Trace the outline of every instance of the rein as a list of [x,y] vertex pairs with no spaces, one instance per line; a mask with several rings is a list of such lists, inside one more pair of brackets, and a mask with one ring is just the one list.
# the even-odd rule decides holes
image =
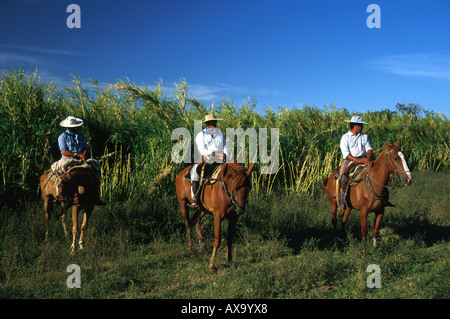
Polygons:
[[[366,175],[364,179],[368,188],[374,197],[378,199],[384,199],[389,193],[387,189],[387,185],[384,185],[375,180],[373,176],[370,171],[370,165]],[[392,160],[391,153],[392,155],[392,150],[391,150],[386,153],[384,164],[389,173],[394,173],[394,175],[406,174],[409,173],[405,170],[402,172],[398,172],[393,163]],[[378,185],[384,188],[384,190],[381,195],[377,194],[373,188],[372,183],[371,185],[370,179],[372,180]],[[393,170],[390,170],[387,164],[387,158],[389,155],[389,161],[391,165],[392,169]]]
[[[377,182],[369,171],[368,172],[364,179],[366,183],[366,185],[374,197],[378,199],[384,199],[388,194],[387,185],[384,185]],[[369,178],[373,180],[375,183],[384,188],[384,190],[381,195],[377,194],[373,188],[373,187],[369,179]]]
[[[232,192],[230,193],[225,182],[224,178],[216,179],[221,182],[220,183],[221,186],[226,193],[229,199],[229,203],[233,206],[234,206],[236,210],[240,209],[242,210],[246,207],[239,205],[235,197],[234,189],[235,191],[234,184],[234,177],[237,175],[233,175],[232,182]],[[241,170],[248,170],[244,167],[235,169],[231,167],[234,171]]]

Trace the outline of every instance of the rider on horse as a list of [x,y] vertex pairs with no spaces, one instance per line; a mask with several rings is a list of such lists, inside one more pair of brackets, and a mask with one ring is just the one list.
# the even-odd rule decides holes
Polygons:
[[[60,176],[62,172],[61,168],[63,164],[71,159],[86,161],[86,155],[89,147],[85,135],[77,129],[84,124],[82,120],[73,116],[68,116],[67,118],[60,122],[60,126],[67,129],[58,137],[58,144],[62,157],[59,161],[54,172],[56,176]],[[95,205],[105,205],[99,198],[100,192],[100,179],[94,174],[98,183],[95,196],[96,200]],[[89,159],[90,163],[95,162],[99,166],[98,161],[94,159]]]
[[347,182],[347,176],[343,173],[349,164],[353,162],[361,164],[368,164],[372,154],[372,149],[367,134],[362,133],[363,125],[369,123],[363,122],[362,116],[354,116],[349,120],[344,121],[350,123],[350,131],[343,135],[340,142],[340,147],[344,160],[339,171],[341,177],[340,192],[340,201],[338,209],[345,209],[345,202]]
[[[216,161],[225,162],[226,157],[229,157],[229,151],[223,134],[216,126],[218,121],[223,119],[216,118],[214,114],[207,114],[203,122],[206,124],[206,128],[197,134],[195,139],[195,143],[202,157],[202,163],[204,160],[205,164],[210,164],[212,158]],[[200,182],[200,177],[197,172],[197,168],[200,163],[195,163],[190,171],[191,181],[192,204],[188,205],[192,208],[198,208],[197,199],[197,194]]]

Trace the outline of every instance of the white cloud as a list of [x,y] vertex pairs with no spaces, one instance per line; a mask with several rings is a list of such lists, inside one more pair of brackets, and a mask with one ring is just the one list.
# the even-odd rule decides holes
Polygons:
[[32,56],[24,54],[15,54],[3,52],[0,52],[0,66],[7,67],[20,64],[35,65],[39,64],[39,60]]
[[450,56],[431,54],[404,54],[402,55],[393,55],[382,57],[371,62],[370,65],[378,70],[394,74],[407,76],[424,77],[439,78],[450,79]]
[[0,49],[2,49],[11,50],[15,52],[19,51],[23,51],[31,53],[45,54],[52,55],[76,56],[83,56],[87,54],[73,50],[64,50],[56,48],[43,48],[31,46],[24,46],[4,45],[0,45]]
[[238,87],[223,83],[218,83],[214,85],[192,84],[188,84],[188,89],[196,99],[210,101],[218,98],[222,98],[228,95],[235,93],[243,92],[243,89]]

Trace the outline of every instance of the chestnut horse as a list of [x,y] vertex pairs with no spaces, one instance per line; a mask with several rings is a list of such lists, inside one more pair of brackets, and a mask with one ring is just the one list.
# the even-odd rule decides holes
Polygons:
[[40,177],[40,184],[42,195],[44,202],[45,215],[47,224],[46,239],[49,233],[48,226],[50,214],[52,212],[54,199],[62,204],[63,213],[61,217],[65,235],[69,236],[65,222],[65,210],[72,206],[72,223],[73,221],[72,233],[73,237],[72,242],[72,255],[76,250],[76,239],[78,227],[78,214],[81,209],[85,211],[83,219],[79,241],[79,247],[83,250],[84,232],[94,207],[94,196],[97,183],[91,168],[87,165],[73,167],[54,181],[51,178],[52,173],[48,170]]
[[[196,226],[197,235],[200,244],[200,248],[203,249],[203,236],[200,230],[200,219],[207,213],[213,215],[214,219],[214,232],[213,251],[209,266],[209,270],[213,272],[217,271],[216,262],[216,253],[220,243],[221,222],[226,218],[229,220],[227,238],[227,260],[232,264],[232,249],[233,234],[239,214],[244,213],[246,198],[251,188],[250,176],[254,168],[255,164],[251,164],[248,170],[240,164],[235,163],[224,163],[215,183],[211,185],[202,186],[199,197],[199,207],[194,214],[193,220],[197,219]],[[192,164],[181,171],[176,178],[176,191],[179,204],[181,208],[181,212],[187,232],[188,249],[192,249],[190,229],[192,224],[189,214],[188,204],[191,200],[191,183],[185,179],[186,174],[192,168]]]
[[[341,231],[343,236],[345,233],[345,225],[352,209],[360,210],[361,233],[361,237],[363,241],[363,253],[365,250],[365,244],[367,232],[367,215],[371,212],[375,212],[375,221],[373,235],[373,246],[376,247],[376,240],[381,222],[388,199],[389,193],[386,186],[390,173],[400,177],[401,185],[406,186],[411,185],[412,177],[403,154],[401,153],[399,144],[396,141],[395,144],[385,144],[385,148],[375,161],[370,161],[366,172],[361,182],[355,186],[349,188],[347,196],[347,206],[343,214],[341,222]],[[323,189],[328,193],[331,207],[332,222],[336,234],[337,219],[336,221],[337,202],[336,185],[335,174],[339,174],[339,168],[328,177],[324,179],[323,185]]]

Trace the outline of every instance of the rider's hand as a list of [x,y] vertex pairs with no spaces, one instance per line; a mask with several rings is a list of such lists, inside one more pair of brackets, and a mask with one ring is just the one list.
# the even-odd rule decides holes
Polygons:
[[369,160],[366,158],[361,158],[360,160],[359,158],[359,163],[364,164],[368,164]]

